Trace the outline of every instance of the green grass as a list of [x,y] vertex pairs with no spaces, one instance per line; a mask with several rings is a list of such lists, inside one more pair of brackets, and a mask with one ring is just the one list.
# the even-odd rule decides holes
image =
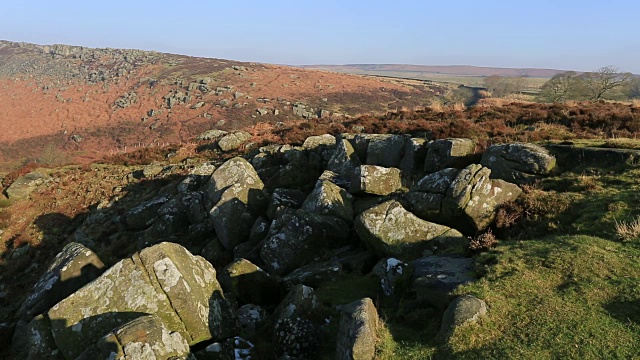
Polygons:
[[640,356],[640,349],[637,345],[640,338],[640,251],[637,244],[621,244],[600,238],[582,235],[554,236],[533,240],[505,242],[492,254],[486,256],[497,262],[482,280],[459,290],[460,293],[471,293],[485,300],[490,308],[489,315],[477,324],[459,329],[449,341],[448,355],[455,358],[468,359],[518,358],[529,359],[629,359]]

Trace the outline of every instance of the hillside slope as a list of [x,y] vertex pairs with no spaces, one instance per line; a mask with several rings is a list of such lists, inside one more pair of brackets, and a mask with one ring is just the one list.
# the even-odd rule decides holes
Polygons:
[[203,131],[217,127],[226,130],[241,128],[259,121],[281,122],[321,116],[325,117],[369,113],[383,113],[390,109],[429,104],[430,99],[443,93],[446,89],[420,82],[378,79],[257,63],[242,63],[228,60],[192,57],[136,50],[96,49],[64,45],[38,45],[0,41],[0,162],[41,160],[45,158],[56,158],[60,161],[98,158],[107,153],[128,150],[134,147],[186,142]]

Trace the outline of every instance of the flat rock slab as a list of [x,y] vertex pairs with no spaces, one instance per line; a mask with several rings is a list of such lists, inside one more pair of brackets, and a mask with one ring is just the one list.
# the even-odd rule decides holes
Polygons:
[[447,256],[437,256],[433,255],[424,257],[416,260],[412,263],[414,267],[413,282],[418,298],[425,299],[437,308],[444,310],[452,299],[450,293],[460,285],[477,280],[473,268],[474,260],[470,258]]

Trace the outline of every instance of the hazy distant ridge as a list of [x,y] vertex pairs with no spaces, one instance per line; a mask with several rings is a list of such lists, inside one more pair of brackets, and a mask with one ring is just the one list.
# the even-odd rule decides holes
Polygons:
[[504,68],[461,65],[436,66],[420,65],[391,64],[348,64],[344,65],[307,65],[301,67],[308,68],[344,72],[365,72],[369,71],[382,72],[418,72],[453,75],[460,76],[488,76],[492,75],[509,76],[517,76],[532,77],[549,78],[559,73],[564,72],[568,70],[528,68]]

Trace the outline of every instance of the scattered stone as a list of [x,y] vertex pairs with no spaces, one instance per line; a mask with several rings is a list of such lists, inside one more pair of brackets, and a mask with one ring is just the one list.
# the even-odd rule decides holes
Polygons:
[[455,328],[468,324],[477,322],[481,316],[487,315],[487,307],[485,301],[470,295],[463,295],[455,298],[449,305],[443,315],[441,326],[440,334],[446,336],[452,334]]
[[196,138],[199,140],[216,140],[228,134],[228,132],[226,131],[214,129],[212,130],[208,130],[201,134]]
[[491,169],[492,177],[519,184],[523,184],[530,183],[547,175],[553,170],[556,164],[556,159],[546,149],[534,144],[515,143],[511,144],[493,145],[488,148],[482,157],[481,164],[487,168]]
[[351,179],[354,172],[360,165],[361,163],[353,147],[350,142],[340,137],[336,140],[337,144],[333,157],[328,161],[327,169],[338,174],[344,178]]
[[308,137],[304,142],[302,146],[305,149],[311,150],[315,150],[321,147],[325,147],[326,148],[331,149],[335,148],[336,142],[336,137],[332,135],[328,134],[313,136]]
[[378,314],[373,302],[370,298],[363,298],[352,303],[344,307],[341,317],[339,329],[337,335],[336,359],[341,360],[370,360],[374,358],[376,348],[378,325],[379,321]]
[[233,133],[224,135],[223,137],[218,140],[218,145],[222,151],[226,152],[240,148],[243,144],[252,138],[252,135],[246,132],[242,131],[238,131]]
[[350,193],[365,193],[385,196],[397,191],[402,187],[401,174],[400,170],[395,168],[388,168],[372,165],[361,165],[355,172],[350,185]]
[[424,168],[427,173],[435,172],[447,168],[464,168],[473,162],[475,144],[473,140],[461,138],[444,139],[434,140],[426,144],[427,151]]
[[316,287],[322,284],[336,279],[342,272],[342,265],[336,257],[330,260],[318,263],[313,263],[302,267],[292,272],[283,278],[283,284],[286,289],[290,289],[295,285],[300,284],[312,287]]
[[441,256],[429,255],[412,262],[414,268],[413,279],[414,287],[418,298],[424,299],[437,308],[443,310],[447,307],[452,298],[451,294],[458,286],[477,280],[473,276],[473,259],[469,258],[448,256]]
[[30,194],[34,191],[41,185],[45,184],[51,180],[50,176],[42,172],[34,171],[19,177],[6,189],[6,194],[9,199],[14,200],[19,200],[28,198]]
[[440,253],[452,252],[457,253],[464,252],[468,246],[469,240],[456,230],[448,227],[423,220],[417,217],[407,210],[398,202],[394,200],[390,200],[363,212],[356,217],[355,229],[362,240],[374,249],[377,254],[382,257],[397,257],[403,260],[415,259],[425,250],[436,251]]
[[328,216],[334,216],[351,223],[353,219],[352,201],[352,197],[348,192],[336,185],[328,181],[318,180],[316,184],[315,188],[303,203],[301,209],[308,212]]

